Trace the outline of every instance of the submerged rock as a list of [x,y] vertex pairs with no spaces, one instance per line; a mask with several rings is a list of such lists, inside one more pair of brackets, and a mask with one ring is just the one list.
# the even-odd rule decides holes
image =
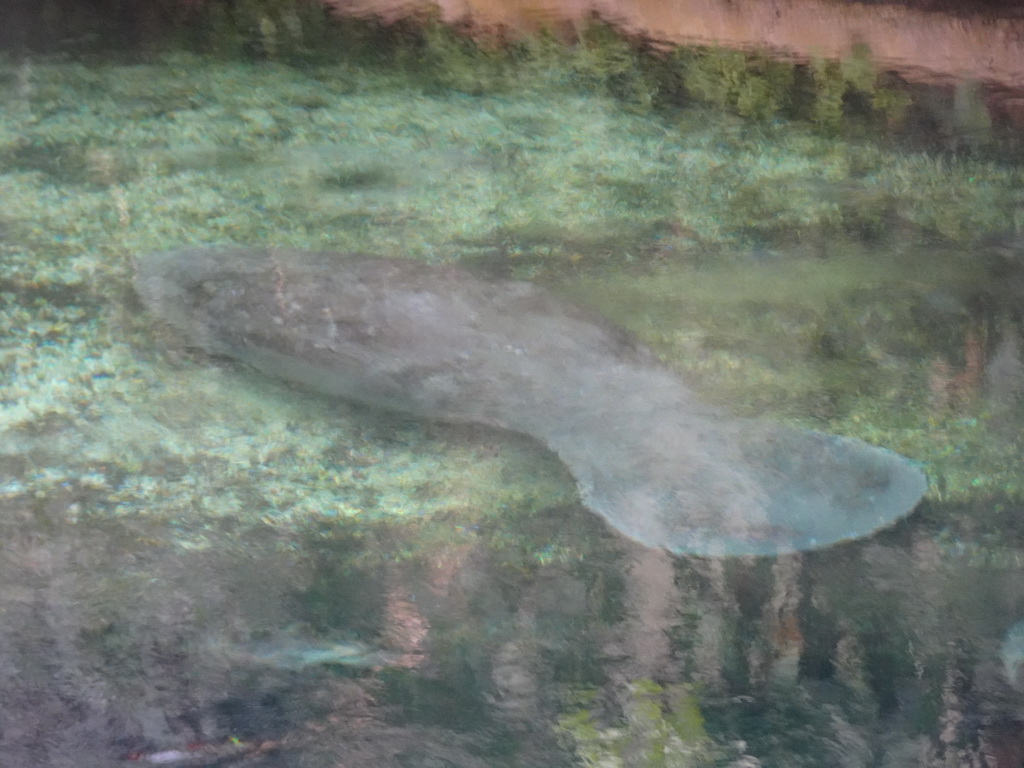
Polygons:
[[699,402],[678,376],[623,331],[537,286],[522,282],[481,280],[456,267],[432,267],[415,261],[269,249],[199,248],[149,254],[137,262],[136,289],[148,308],[199,346],[324,393],[432,419],[482,423],[531,435],[555,451],[575,475],[583,502],[619,531],[646,545],[681,553],[713,555],[772,554],[808,549],[866,535],[912,511],[927,487],[924,475],[907,459],[860,441],[732,417]]

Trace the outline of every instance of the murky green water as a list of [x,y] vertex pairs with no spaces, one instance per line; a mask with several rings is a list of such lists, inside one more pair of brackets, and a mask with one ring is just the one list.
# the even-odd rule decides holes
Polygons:
[[[180,52],[78,60],[11,52],[0,67],[0,758],[2,766],[214,765],[235,757],[252,766],[858,766],[1005,765],[1024,732],[1018,631],[1003,635],[1024,616],[1021,312],[1024,294],[1019,167],[988,152],[912,149],[777,119],[754,122],[698,103],[648,110],[572,57],[539,45],[511,71],[448,51],[427,75],[399,56],[375,68],[343,56],[300,63]],[[677,558],[623,539],[580,505],[572,478],[556,457],[527,438],[482,427],[425,422],[303,392],[192,348],[146,314],[130,287],[135,256],[172,247],[230,244],[357,252],[465,265],[483,274],[537,281],[631,330],[709,402],[733,412],[861,439],[918,460],[930,478],[925,500],[910,517],[878,535],[822,550],[773,558]]]

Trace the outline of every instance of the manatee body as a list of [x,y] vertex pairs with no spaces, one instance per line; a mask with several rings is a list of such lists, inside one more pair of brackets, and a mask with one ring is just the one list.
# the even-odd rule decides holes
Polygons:
[[458,268],[431,266],[408,260],[268,249],[197,248],[151,254],[138,259],[136,289],[148,308],[199,346],[324,393],[432,419],[478,422],[531,435],[555,451],[574,474],[584,503],[620,531],[646,545],[699,554],[772,554],[813,548],[868,534],[910,512],[927,488],[923,474],[905,458],[855,440],[731,417],[699,402],[676,374],[659,364],[654,355],[621,330],[537,286],[524,282],[482,280]]

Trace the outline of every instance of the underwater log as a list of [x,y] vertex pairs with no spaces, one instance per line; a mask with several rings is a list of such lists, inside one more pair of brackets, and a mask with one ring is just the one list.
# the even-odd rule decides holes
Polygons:
[[733,416],[700,402],[677,374],[661,364],[650,350],[605,320],[533,284],[507,280],[483,280],[458,267],[429,265],[412,260],[260,248],[186,248],[140,256],[134,286],[147,308],[193,344],[322,393],[430,419],[481,423],[530,435],[553,450],[576,477],[582,502],[617,530],[643,544],[680,554],[721,555],[776,554],[811,549],[870,534],[912,511],[928,487],[924,475],[910,460],[862,441]]

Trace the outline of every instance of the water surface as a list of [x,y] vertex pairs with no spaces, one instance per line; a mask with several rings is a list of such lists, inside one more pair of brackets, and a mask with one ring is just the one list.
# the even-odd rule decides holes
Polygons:
[[[836,765],[840,766],[1010,765],[1021,740],[1022,695],[1004,670],[1016,663],[1013,627],[1024,615],[1020,453],[1021,331],[1020,168],[975,140],[907,145],[692,102],[655,110],[628,72],[591,67],[597,47],[555,54],[545,42],[527,51],[515,73],[455,48],[425,67],[407,50],[372,68],[350,57],[287,63],[271,55],[239,58],[180,52],[80,60],[11,53],[3,62],[0,125],[0,658],[0,763],[15,766],[106,766],[163,755],[173,765],[211,765],[230,756],[258,766]],[[926,500],[909,519],[873,537],[776,559],[674,557],[621,539],[580,506],[572,480],[554,456],[524,437],[481,427],[444,425],[376,411],[295,389],[190,347],[146,314],[130,287],[135,256],[172,247],[236,244],[356,252],[448,264],[539,282],[629,329],[707,401],[735,413],[862,439],[919,461],[930,477]]]

